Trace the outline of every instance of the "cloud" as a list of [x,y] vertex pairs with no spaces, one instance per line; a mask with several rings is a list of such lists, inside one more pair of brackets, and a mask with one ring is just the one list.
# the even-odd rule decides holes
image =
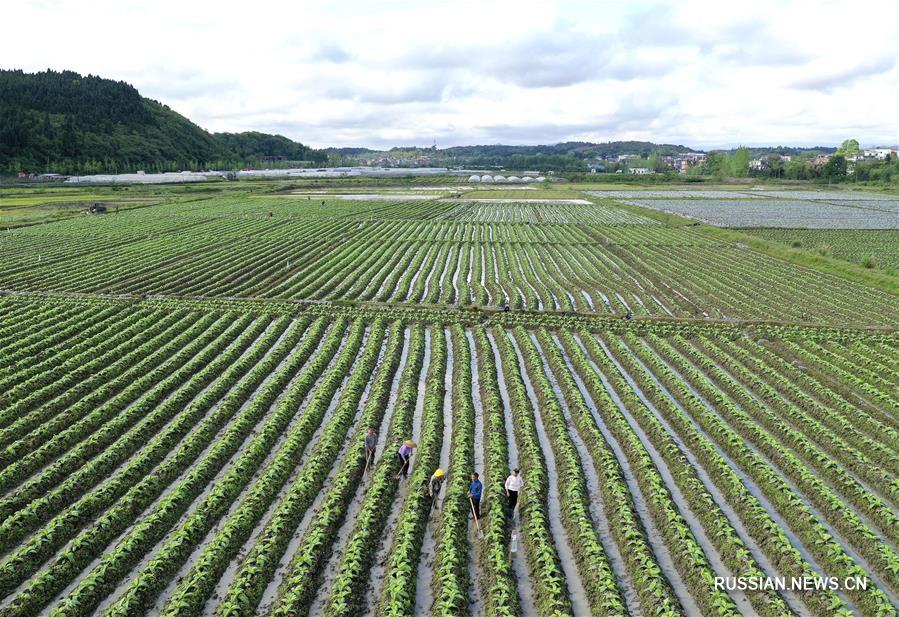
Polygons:
[[72,1],[12,3],[6,18],[17,25],[0,36],[0,62],[5,68],[68,69],[124,80],[212,131],[274,131],[313,145],[386,147],[405,144],[529,143],[581,140],[644,139],[698,146],[750,143],[835,143],[852,136],[865,143],[895,142],[896,42],[899,37],[899,7],[894,0],[869,0],[863,11],[845,2],[796,3],[764,0],[732,6],[712,0],[684,0],[677,2],[578,3],[520,0],[493,0],[485,2],[308,3],[274,0],[261,11],[222,1],[135,0],[128,3],[98,0],[90,13]]
[[851,85],[858,80],[866,77],[878,75],[892,71],[896,66],[896,56],[892,54],[880,54],[870,57],[863,57],[850,64],[841,66],[828,66],[801,77],[792,82],[790,86],[794,88],[809,90],[828,91],[838,87],[842,87]]
[[336,42],[332,40],[328,40],[319,43],[310,55],[308,59],[336,63],[344,63],[348,62],[354,58],[353,54]]
[[196,69],[167,70],[163,67],[152,67],[139,72],[128,73],[122,78],[130,83],[141,82],[141,93],[145,96],[159,100],[164,103],[168,100],[184,100],[208,95],[212,91],[219,96],[239,90],[241,86],[237,79],[224,79],[210,78],[200,71]]
[[388,74],[384,74],[375,84],[368,81],[342,81],[329,85],[323,89],[323,95],[331,98],[378,104],[397,104],[421,102],[434,102],[443,100],[445,94],[450,86],[441,76],[432,74],[416,75],[409,79]]

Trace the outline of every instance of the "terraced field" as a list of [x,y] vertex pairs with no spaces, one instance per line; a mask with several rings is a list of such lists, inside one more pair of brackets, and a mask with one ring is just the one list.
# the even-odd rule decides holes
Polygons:
[[[899,311],[894,295],[717,239],[694,227],[669,227],[605,201],[595,204],[489,204],[439,200],[360,201],[249,196],[212,198],[25,228],[0,234],[0,595],[0,615],[415,615],[896,615],[899,608]],[[837,589],[721,589],[715,578],[838,580]],[[503,483],[511,467],[521,467],[525,485],[519,511],[507,512]],[[485,483],[479,527],[469,517],[468,476],[475,469]],[[396,449],[409,437],[418,443],[407,480],[399,479]],[[429,497],[426,483],[439,465],[449,478],[436,498]],[[363,444],[367,427],[378,430],[374,460],[367,461]]]

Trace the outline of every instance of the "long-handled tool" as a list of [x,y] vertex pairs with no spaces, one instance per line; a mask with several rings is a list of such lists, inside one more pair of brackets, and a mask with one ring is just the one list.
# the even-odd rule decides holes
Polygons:
[[368,448],[368,453],[364,471],[363,474],[363,478],[367,472],[367,470],[372,454],[372,450]]
[[396,477],[397,478],[398,478],[402,475],[403,471],[407,466],[409,461],[409,459],[405,459],[405,460],[399,472]]
[[474,506],[472,497],[469,495],[469,499],[472,512],[478,533],[478,537],[482,540],[484,536],[479,524],[479,520],[476,512]]

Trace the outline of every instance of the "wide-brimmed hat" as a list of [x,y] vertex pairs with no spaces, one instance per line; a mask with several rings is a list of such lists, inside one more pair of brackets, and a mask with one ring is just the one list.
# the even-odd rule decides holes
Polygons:
[[434,473],[434,476],[439,478],[444,476],[444,473],[442,469],[438,468]]
[[417,443],[415,441],[411,440],[407,440],[402,443],[406,446],[414,448],[417,447]]

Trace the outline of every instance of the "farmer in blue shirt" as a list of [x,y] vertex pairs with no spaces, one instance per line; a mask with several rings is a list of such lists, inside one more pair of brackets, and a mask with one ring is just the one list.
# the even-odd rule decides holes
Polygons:
[[473,472],[470,477],[471,481],[469,487],[468,496],[471,501],[473,511],[475,517],[480,518],[480,501],[482,496],[483,486],[482,482],[478,479],[480,474]]

